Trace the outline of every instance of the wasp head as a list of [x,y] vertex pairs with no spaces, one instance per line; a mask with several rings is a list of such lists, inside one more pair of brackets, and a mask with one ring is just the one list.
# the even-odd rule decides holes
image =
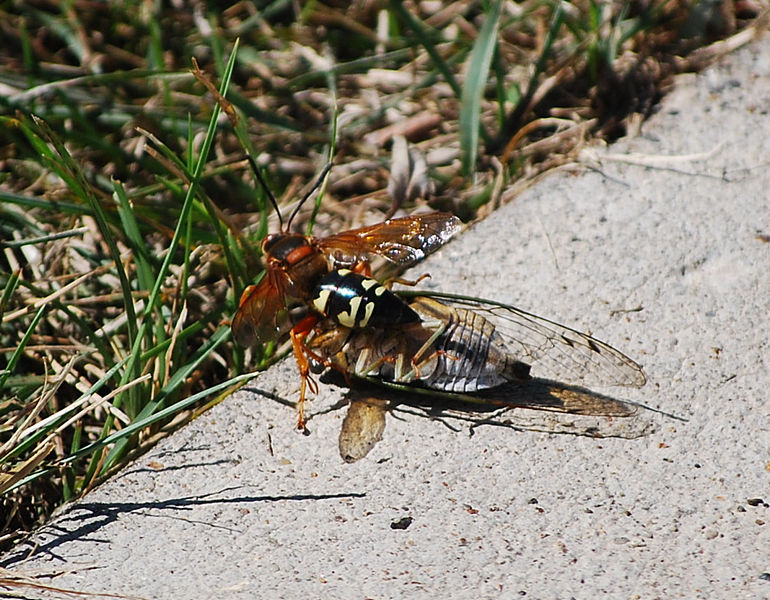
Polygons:
[[319,280],[329,271],[327,260],[323,253],[314,242],[313,238],[291,233],[278,233],[268,235],[263,242],[262,247],[268,270],[273,271],[278,270],[284,272],[284,290],[290,297],[306,299],[312,296]]

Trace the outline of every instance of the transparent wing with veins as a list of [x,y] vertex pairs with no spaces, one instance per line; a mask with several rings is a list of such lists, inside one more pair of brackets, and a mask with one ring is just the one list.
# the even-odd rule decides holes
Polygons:
[[244,292],[240,300],[239,307],[233,318],[231,328],[236,341],[241,345],[247,347],[277,339],[290,330],[291,326],[286,309],[280,273],[267,272],[257,286],[249,286]]
[[532,365],[532,376],[573,383],[630,386],[642,387],[647,380],[642,367],[629,357],[606,343],[558,323],[505,304],[476,298],[439,293],[429,293],[405,290],[398,293],[406,298],[422,295],[430,297],[450,306],[466,308],[484,316],[494,324],[498,333],[502,336],[509,351],[515,358]]

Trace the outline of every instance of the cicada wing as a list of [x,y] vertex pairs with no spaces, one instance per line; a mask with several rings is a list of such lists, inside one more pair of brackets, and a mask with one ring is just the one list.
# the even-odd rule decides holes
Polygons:
[[376,225],[347,231],[317,240],[319,247],[339,265],[351,265],[367,261],[373,255],[381,256],[398,266],[409,266],[435,251],[459,231],[462,222],[456,217],[448,213],[431,213],[387,220]]
[[366,456],[371,450],[382,438],[386,422],[386,401],[372,397],[352,398],[341,428],[338,441],[340,454],[345,462],[352,463]]
[[487,400],[493,405],[569,414],[615,417],[631,417],[639,411],[637,405],[595,392],[586,388],[543,379],[534,379],[526,382],[507,384],[491,389],[479,391],[477,395],[480,400]]
[[264,278],[255,286],[249,286],[242,295],[238,309],[232,320],[232,329],[234,337],[237,343],[243,346],[250,347],[260,343],[276,340],[289,331],[291,325],[285,304],[285,300],[280,283],[275,274],[268,272]]
[[604,342],[569,327],[505,304],[483,299],[448,294],[403,291],[399,293],[407,299],[421,294],[448,306],[468,309],[488,319],[502,337],[511,355],[522,362],[532,365],[532,376],[576,383],[608,385],[643,386],[647,379],[641,366],[623,353]]

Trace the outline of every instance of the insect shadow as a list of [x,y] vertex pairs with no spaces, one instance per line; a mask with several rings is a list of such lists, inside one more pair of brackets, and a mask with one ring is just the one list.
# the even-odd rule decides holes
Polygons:
[[[365,457],[383,437],[387,415],[397,418],[420,417],[438,421],[452,431],[459,432],[469,427],[470,436],[481,426],[495,426],[520,431],[602,438],[634,439],[651,434],[656,428],[652,415],[656,413],[678,420],[683,419],[644,405],[618,399],[581,387],[543,379],[532,379],[525,382],[510,383],[493,389],[476,391],[473,395],[447,394],[424,388],[391,389],[378,382],[357,379],[339,403],[327,410],[333,411],[347,404],[348,408],[339,436],[340,455],[345,462],[352,463]],[[346,386],[345,378],[333,370],[321,377],[324,383]]]

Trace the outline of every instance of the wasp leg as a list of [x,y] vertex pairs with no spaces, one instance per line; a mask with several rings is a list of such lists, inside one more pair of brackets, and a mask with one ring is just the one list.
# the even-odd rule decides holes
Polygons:
[[304,414],[304,406],[307,388],[314,394],[318,394],[318,385],[310,374],[310,367],[308,359],[308,349],[304,342],[305,338],[312,329],[317,319],[315,316],[308,316],[293,327],[290,333],[291,337],[292,345],[301,379],[300,397],[297,404],[298,421],[297,422],[297,429],[307,432]]
[[369,263],[364,261],[360,261],[350,267],[350,270],[354,272],[365,276],[366,277],[372,277],[372,272],[371,267]]
[[413,287],[417,285],[422,281],[431,277],[429,273],[425,273],[414,280],[403,279],[398,277],[394,277],[386,279],[382,285],[388,289],[391,289],[392,285],[397,283],[406,286]]

